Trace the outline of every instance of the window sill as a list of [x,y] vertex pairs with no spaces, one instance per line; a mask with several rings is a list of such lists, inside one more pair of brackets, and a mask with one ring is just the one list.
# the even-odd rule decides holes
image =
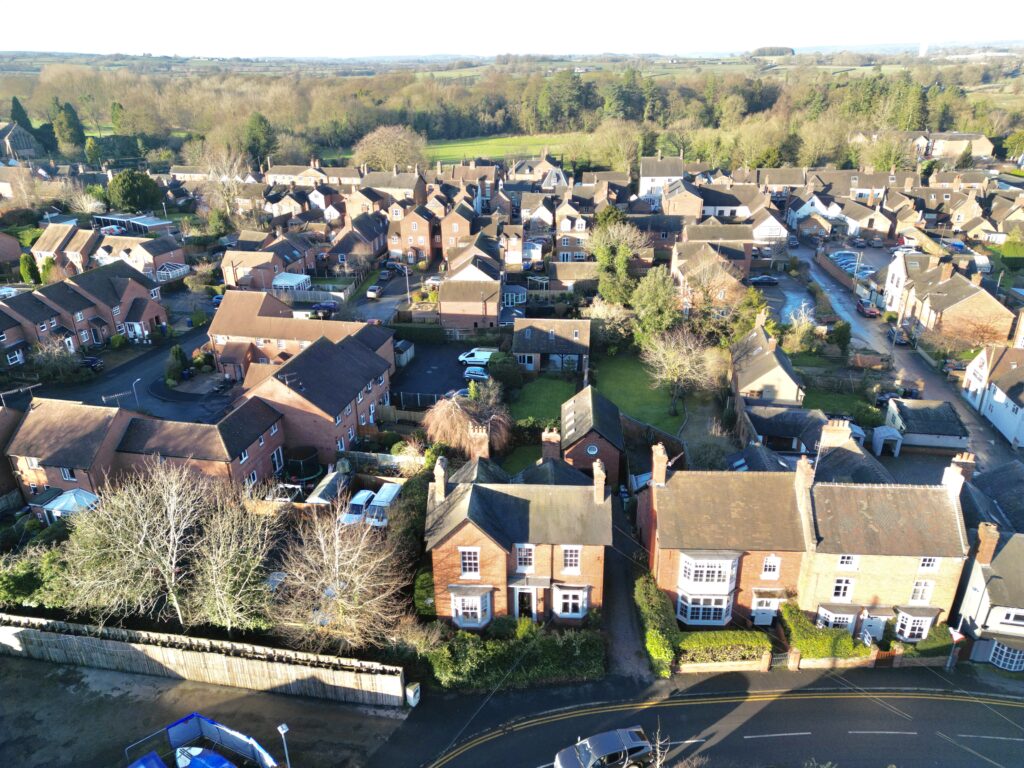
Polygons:
[[562,575],[571,576],[577,576],[581,575],[581,569],[563,569],[561,572]]
[[472,580],[479,581],[481,577],[480,578],[480,574],[460,574],[460,580]]

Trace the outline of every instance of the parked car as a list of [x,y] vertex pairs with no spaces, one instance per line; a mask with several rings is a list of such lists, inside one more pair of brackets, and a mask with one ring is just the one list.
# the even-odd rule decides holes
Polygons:
[[910,344],[909,337],[903,329],[894,326],[889,328],[887,335],[888,339],[898,345],[902,346]]
[[794,235],[789,235],[787,239],[787,247],[794,248],[799,247],[800,243],[799,238]]
[[447,391],[444,396],[445,398],[450,399],[458,397],[462,397],[465,398],[469,396],[469,390],[466,388],[455,390],[455,389]]
[[770,275],[758,275],[748,279],[748,284],[752,286],[774,286],[779,284],[778,278]]
[[214,307],[219,307],[223,300],[224,296],[219,294],[212,297],[212,303]]
[[560,751],[556,756],[553,764],[554,768],[643,768],[652,764],[653,757],[653,747],[640,726],[634,726],[629,728],[614,730],[598,734],[579,741],[574,745]]
[[948,373],[952,371],[965,371],[968,365],[968,362],[954,359],[948,359],[944,361],[942,369],[943,373]]
[[424,280],[424,286],[429,289],[432,288],[440,288],[443,281],[443,278],[439,275],[431,275]]
[[888,407],[888,403],[892,399],[901,397],[899,392],[887,392],[885,393],[881,393],[876,397],[875,404],[876,407],[884,409]]
[[380,283],[376,283],[367,288],[366,297],[369,299],[379,299],[384,290],[384,285]]
[[104,366],[104,362],[101,358],[93,356],[84,356],[80,362],[80,368],[88,368],[95,372],[98,372],[102,370]]
[[882,238],[876,236],[870,240],[870,246],[874,248],[881,248],[884,246],[884,242]]
[[879,308],[860,299],[856,304],[856,311],[863,316],[872,318],[881,316]]
[[389,269],[382,269],[379,274],[378,283],[385,284],[391,280],[393,276],[393,272]]
[[363,522],[368,508],[374,501],[375,495],[372,491],[366,490],[362,490],[352,496],[344,513],[339,516],[338,523],[342,525],[351,525]]
[[485,382],[491,379],[485,367],[477,366],[468,366],[464,372],[464,380],[471,381]]
[[329,313],[337,312],[339,308],[338,302],[334,301],[325,301],[313,304],[310,311],[319,312],[331,312]]
[[849,242],[853,247],[862,248],[866,246],[867,244],[866,240],[862,237],[856,236],[851,238]]
[[382,266],[386,269],[391,270],[400,274],[404,274],[407,270],[406,265],[399,261],[391,260],[386,260]]
[[369,525],[380,528],[386,527],[388,523],[388,511],[400,494],[402,486],[396,483],[385,483],[376,493],[366,509],[364,522]]
[[496,348],[477,347],[459,355],[458,359],[463,365],[472,366],[486,366],[490,358],[500,350]]

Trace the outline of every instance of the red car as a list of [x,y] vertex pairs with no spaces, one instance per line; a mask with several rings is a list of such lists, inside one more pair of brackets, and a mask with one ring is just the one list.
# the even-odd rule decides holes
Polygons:
[[866,303],[862,300],[858,300],[856,306],[856,311],[863,316],[872,318],[881,316],[881,312],[876,306]]

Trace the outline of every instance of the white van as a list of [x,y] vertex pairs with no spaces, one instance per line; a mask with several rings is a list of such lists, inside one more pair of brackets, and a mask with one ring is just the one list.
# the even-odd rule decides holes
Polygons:
[[377,492],[365,511],[365,522],[369,525],[382,528],[388,525],[388,510],[401,493],[402,486],[395,483],[385,483]]
[[495,348],[490,348],[478,347],[470,350],[460,355],[458,359],[461,364],[468,366],[486,366],[493,355],[500,351]]
[[338,523],[342,525],[353,525],[364,521],[367,509],[373,502],[375,498],[375,494],[368,490],[361,490],[354,495],[350,500],[346,510],[338,519]]

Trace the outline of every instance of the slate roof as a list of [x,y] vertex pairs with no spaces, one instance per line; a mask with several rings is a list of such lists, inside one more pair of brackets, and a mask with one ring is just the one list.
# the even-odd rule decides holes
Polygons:
[[683,159],[679,157],[668,157],[660,158],[656,156],[649,157],[641,157],[640,162],[640,177],[682,177],[685,172],[685,164]]
[[112,307],[119,304],[129,282],[136,282],[147,290],[157,288],[158,284],[125,262],[118,260],[106,265],[66,278],[71,282],[107,306]]
[[686,550],[760,550],[803,551],[805,546],[796,497],[793,474],[780,472],[724,472],[678,471],[670,475],[665,486],[656,489],[659,543],[663,548]]
[[982,353],[988,355],[989,382],[993,384],[1018,406],[1024,406],[1024,350],[997,346],[987,346]]
[[815,451],[821,436],[822,429],[828,422],[827,416],[821,411],[816,409],[810,410],[773,406],[753,405],[745,407],[745,412],[757,433],[763,437],[797,438],[810,451]]
[[230,412],[216,424],[203,424],[160,420],[151,418],[137,417],[131,420],[117,448],[118,452],[138,454],[155,454],[168,457],[227,462],[234,460],[283,416],[260,398],[251,398]]
[[791,470],[788,464],[776,453],[760,443],[751,443],[744,447],[741,451],[731,454],[725,458],[725,465],[728,470],[734,472],[787,472]]
[[35,291],[53,304],[71,314],[93,307],[95,303],[72,288],[65,280],[40,287]]
[[752,227],[748,224],[688,224],[684,230],[684,238],[687,243],[701,241],[705,242],[728,241],[751,241],[755,240]]
[[453,484],[468,483],[480,483],[503,484],[511,482],[511,477],[498,465],[489,459],[483,458],[476,458],[467,462],[457,469],[449,476],[448,481]]
[[840,554],[867,554],[889,556],[914,556],[959,557],[966,553],[967,543],[960,507],[944,486],[874,485],[860,485],[816,483],[811,490],[819,540],[817,552]]
[[588,386],[561,405],[561,444],[563,449],[569,448],[591,431],[595,431],[616,448],[621,451],[624,447],[624,442],[619,409],[613,402],[601,394],[592,386]]
[[781,349],[773,348],[773,341],[762,327],[755,327],[749,334],[733,346],[732,359],[734,373],[739,391],[745,391],[749,386],[771,371],[778,369],[785,373],[792,381],[801,384],[802,380],[793,367],[788,357]]
[[607,494],[602,502],[596,504],[592,486],[558,486],[556,493],[549,485],[464,483],[454,487],[441,504],[435,504],[432,491],[429,496],[425,535],[427,549],[431,550],[466,520],[471,521],[509,552],[515,543],[551,544],[608,545],[612,544],[611,497]]
[[455,280],[444,280],[439,289],[439,303],[452,302],[478,302],[482,305],[485,300],[488,305],[488,312],[494,312],[497,308],[496,302],[500,298],[501,288],[501,283],[497,281]]
[[57,311],[47,305],[30,292],[24,292],[12,297],[0,300],[5,305],[17,314],[34,323],[42,323],[57,315]]
[[826,448],[818,453],[815,465],[815,480],[820,482],[870,484],[892,484],[896,482],[890,472],[873,456],[854,440],[850,439],[840,446]]
[[591,323],[590,319],[552,319],[522,318],[515,321],[512,345],[512,353],[523,353],[589,355]]
[[11,456],[34,457],[43,465],[87,470],[91,467],[119,409],[110,407],[95,406],[69,401],[35,397],[30,404],[24,419],[7,447],[6,453]]
[[1019,460],[1014,460],[1007,463],[975,474],[970,484],[975,487],[996,505],[1001,512],[1009,518],[1018,529],[1024,530],[1024,464]]
[[532,485],[565,486],[593,486],[593,480],[576,468],[561,459],[545,458],[519,472],[511,482]]
[[61,248],[72,236],[78,229],[77,225],[71,224],[50,224],[44,228],[42,233],[33,245],[31,249],[32,253],[51,253],[61,250]]
[[969,433],[956,410],[949,402],[936,400],[910,400],[899,398],[892,400],[899,415],[906,426],[905,432],[916,434],[958,437],[968,437]]
[[991,565],[981,565],[990,600],[995,605],[1010,607],[1024,607],[1024,533],[1009,534],[1001,534]]

